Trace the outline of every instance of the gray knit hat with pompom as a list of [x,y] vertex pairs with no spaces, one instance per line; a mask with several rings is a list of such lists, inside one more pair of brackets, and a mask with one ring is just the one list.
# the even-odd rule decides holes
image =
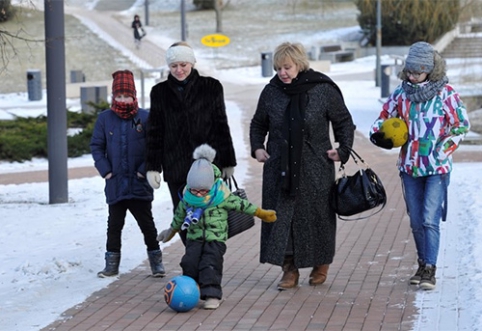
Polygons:
[[209,190],[212,188],[215,179],[213,166],[212,163],[216,155],[216,151],[210,146],[206,144],[203,144],[195,149],[193,156],[195,160],[192,165],[187,176],[187,187],[195,189],[204,189]]
[[405,62],[404,70],[416,73],[431,73],[434,67],[434,51],[433,46],[426,42],[416,42],[409,48],[409,52]]

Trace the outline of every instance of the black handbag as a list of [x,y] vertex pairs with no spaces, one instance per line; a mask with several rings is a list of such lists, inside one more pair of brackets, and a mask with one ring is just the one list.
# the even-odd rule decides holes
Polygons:
[[[254,226],[254,216],[249,215],[244,213],[233,211],[228,211],[228,238],[231,238],[238,234],[243,232]],[[240,197],[240,198],[247,199],[247,195],[244,189],[238,187],[236,180],[235,180],[234,176],[227,180],[228,187],[233,190],[232,183],[235,189],[232,193],[233,194]]]
[[[376,174],[352,148],[350,154],[353,159],[359,168],[357,172],[348,177],[345,172],[344,164],[340,164],[339,172],[342,176],[336,180],[332,187],[330,202],[332,207],[338,215],[338,218],[342,220],[356,220],[368,218],[379,212],[384,208],[387,199],[385,190],[380,179]],[[355,218],[344,218],[340,216],[350,216],[364,212],[375,208],[379,206],[379,209],[367,216]]]

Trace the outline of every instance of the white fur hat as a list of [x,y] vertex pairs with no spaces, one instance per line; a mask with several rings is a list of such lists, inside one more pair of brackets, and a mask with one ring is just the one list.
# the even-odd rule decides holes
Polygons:
[[168,65],[175,62],[186,62],[190,63],[194,65],[196,62],[195,56],[193,51],[191,47],[183,45],[179,45],[175,46],[171,46],[166,52],[166,61]]

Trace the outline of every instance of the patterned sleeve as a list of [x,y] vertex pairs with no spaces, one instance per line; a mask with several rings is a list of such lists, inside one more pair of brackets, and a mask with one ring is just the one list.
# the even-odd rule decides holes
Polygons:
[[173,218],[170,227],[176,230],[180,230],[186,216],[186,208],[182,201],[180,202],[179,202],[175,210]]
[[382,111],[380,113],[378,117],[372,125],[370,129],[369,134],[370,135],[380,130],[382,124],[386,119],[399,116],[399,110],[398,101],[399,97],[402,92],[401,85],[395,89],[395,90],[389,97],[382,107]]
[[247,200],[233,194],[230,194],[226,201],[227,202],[225,206],[226,209],[231,211],[235,211],[247,214],[253,216],[257,209],[257,206],[253,204]]
[[452,154],[458,147],[461,141],[464,139],[470,128],[470,124],[466,108],[461,99],[459,94],[454,90],[452,86],[448,85],[446,87],[447,94],[444,100],[444,107],[445,117],[448,124],[448,129],[442,140],[443,152],[447,155]]

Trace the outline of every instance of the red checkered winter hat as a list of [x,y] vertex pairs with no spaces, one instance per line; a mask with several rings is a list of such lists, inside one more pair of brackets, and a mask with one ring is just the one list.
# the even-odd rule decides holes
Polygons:
[[114,97],[119,94],[125,94],[132,97],[132,98],[136,99],[136,91],[134,79],[132,71],[126,70],[120,70],[113,73],[112,75],[114,79],[112,85],[112,93]]

